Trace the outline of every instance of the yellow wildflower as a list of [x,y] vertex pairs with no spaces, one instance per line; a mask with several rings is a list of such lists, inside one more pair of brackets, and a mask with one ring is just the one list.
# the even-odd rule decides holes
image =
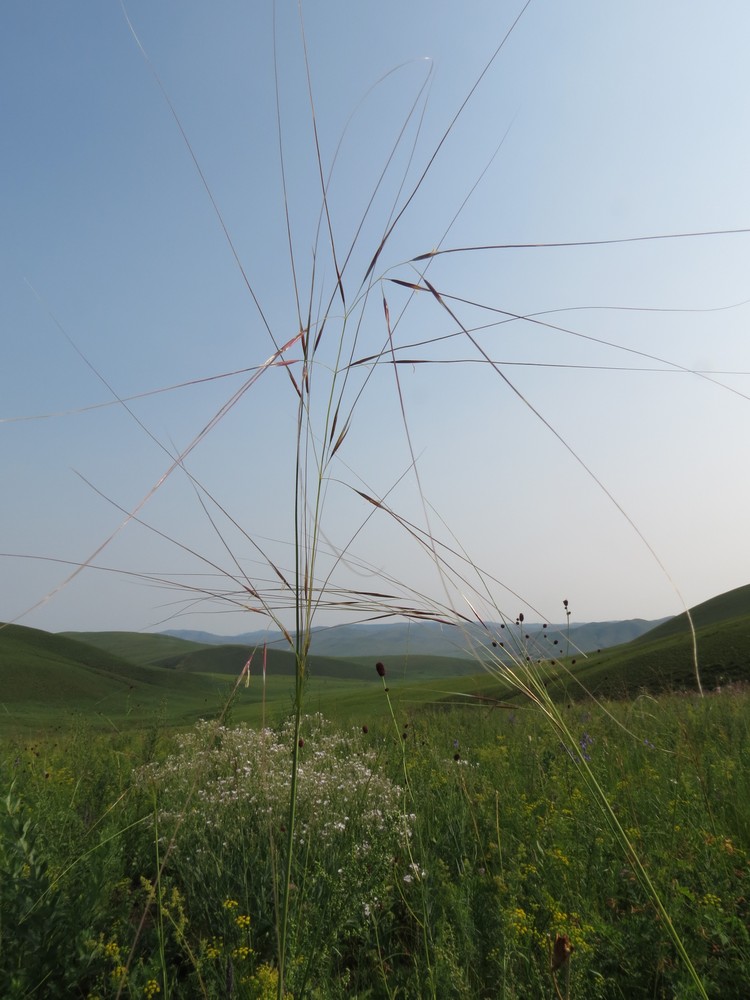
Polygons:
[[106,956],[113,959],[116,963],[120,964],[120,949],[118,944],[115,940],[111,940],[105,945],[104,951]]
[[223,949],[223,942],[221,938],[214,937],[206,949],[206,954],[208,958],[212,960],[220,957]]

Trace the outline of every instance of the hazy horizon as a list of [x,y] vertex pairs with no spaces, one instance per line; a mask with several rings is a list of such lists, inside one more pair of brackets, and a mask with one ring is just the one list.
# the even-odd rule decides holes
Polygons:
[[[750,8],[737,0],[709,8],[698,4],[501,3],[346,6],[328,0],[302,9],[320,164],[317,158],[298,6],[126,2],[136,41],[119,5],[85,0],[67,8],[42,0],[6,6],[0,18],[5,166],[0,243],[3,361],[0,371],[0,619],[54,631],[195,629],[230,635],[274,627],[256,595],[293,628],[294,525],[295,453],[302,365],[301,326],[321,342],[307,373],[314,387],[301,454],[309,473],[325,452],[316,583],[326,592],[315,625],[362,618],[385,603],[488,619],[564,620],[563,599],[577,622],[664,618],[749,582],[747,445],[750,392],[748,252],[750,147],[746,126]],[[334,373],[341,409],[333,430],[327,400]],[[318,503],[310,473],[308,511]]]

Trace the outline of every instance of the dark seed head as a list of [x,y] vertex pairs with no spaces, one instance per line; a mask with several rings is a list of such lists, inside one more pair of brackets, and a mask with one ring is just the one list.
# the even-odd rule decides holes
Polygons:
[[369,732],[368,727],[366,724],[362,726],[362,731],[365,735],[366,734]]
[[377,673],[381,678],[385,677],[386,671],[384,664],[382,662],[378,661],[375,666]]
[[459,753],[455,753],[453,757],[454,761],[458,762],[461,758]]
[[557,934],[552,950],[551,963],[552,972],[556,971],[567,962],[572,951],[572,947],[569,937],[563,933],[563,935]]
[[303,738],[299,738],[298,743],[298,745],[301,749],[304,745],[304,740]]

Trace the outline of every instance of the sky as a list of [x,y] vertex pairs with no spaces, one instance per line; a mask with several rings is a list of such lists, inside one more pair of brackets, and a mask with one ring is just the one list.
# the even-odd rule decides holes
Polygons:
[[364,620],[388,610],[561,622],[566,599],[574,621],[661,618],[749,582],[750,232],[750,139],[749,6],[742,1],[602,4],[596,0],[378,3],[109,0],[9,0],[0,13],[0,120],[4,145],[0,211],[0,619],[51,631],[202,629],[228,635],[294,623],[295,537],[316,582],[317,624]]

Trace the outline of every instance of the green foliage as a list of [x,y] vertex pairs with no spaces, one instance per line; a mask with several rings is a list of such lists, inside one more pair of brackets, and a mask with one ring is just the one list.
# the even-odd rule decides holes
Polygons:
[[63,996],[68,983],[54,982],[55,972],[70,966],[65,961],[69,946],[68,934],[70,923],[66,916],[64,903],[53,888],[46,862],[37,849],[36,832],[20,801],[11,788],[4,800],[0,821],[0,952],[4,956],[0,970],[0,986],[3,996],[14,997],[49,989],[49,996]]
[[[665,927],[582,778],[575,746],[564,746],[538,713],[528,709],[408,710],[395,701],[393,718],[380,719],[375,709],[383,694],[370,688],[368,732],[308,719],[301,746],[297,838],[293,864],[286,993],[295,998],[510,997],[553,996],[550,954],[557,935],[567,935],[574,950],[557,974],[559,989],[577,1000],[691,997],[695,991]],[[176,739],[164,732],[102,736],[79,720],[65,735],[4,747],[2,774],[7,789],[1,820],[0,996],[31,996],[226,997],[229,980],[238,999],[277,996],[278,877],[283,868],[291,754],[289,724],[267,731],[205,723]],[[750,730],[748,693],[697,698],[687,696],[613,703],[608,714],[581,704],[565,710],[565,719],[660,894],[710,997],[739,1000],[750,993]]]

